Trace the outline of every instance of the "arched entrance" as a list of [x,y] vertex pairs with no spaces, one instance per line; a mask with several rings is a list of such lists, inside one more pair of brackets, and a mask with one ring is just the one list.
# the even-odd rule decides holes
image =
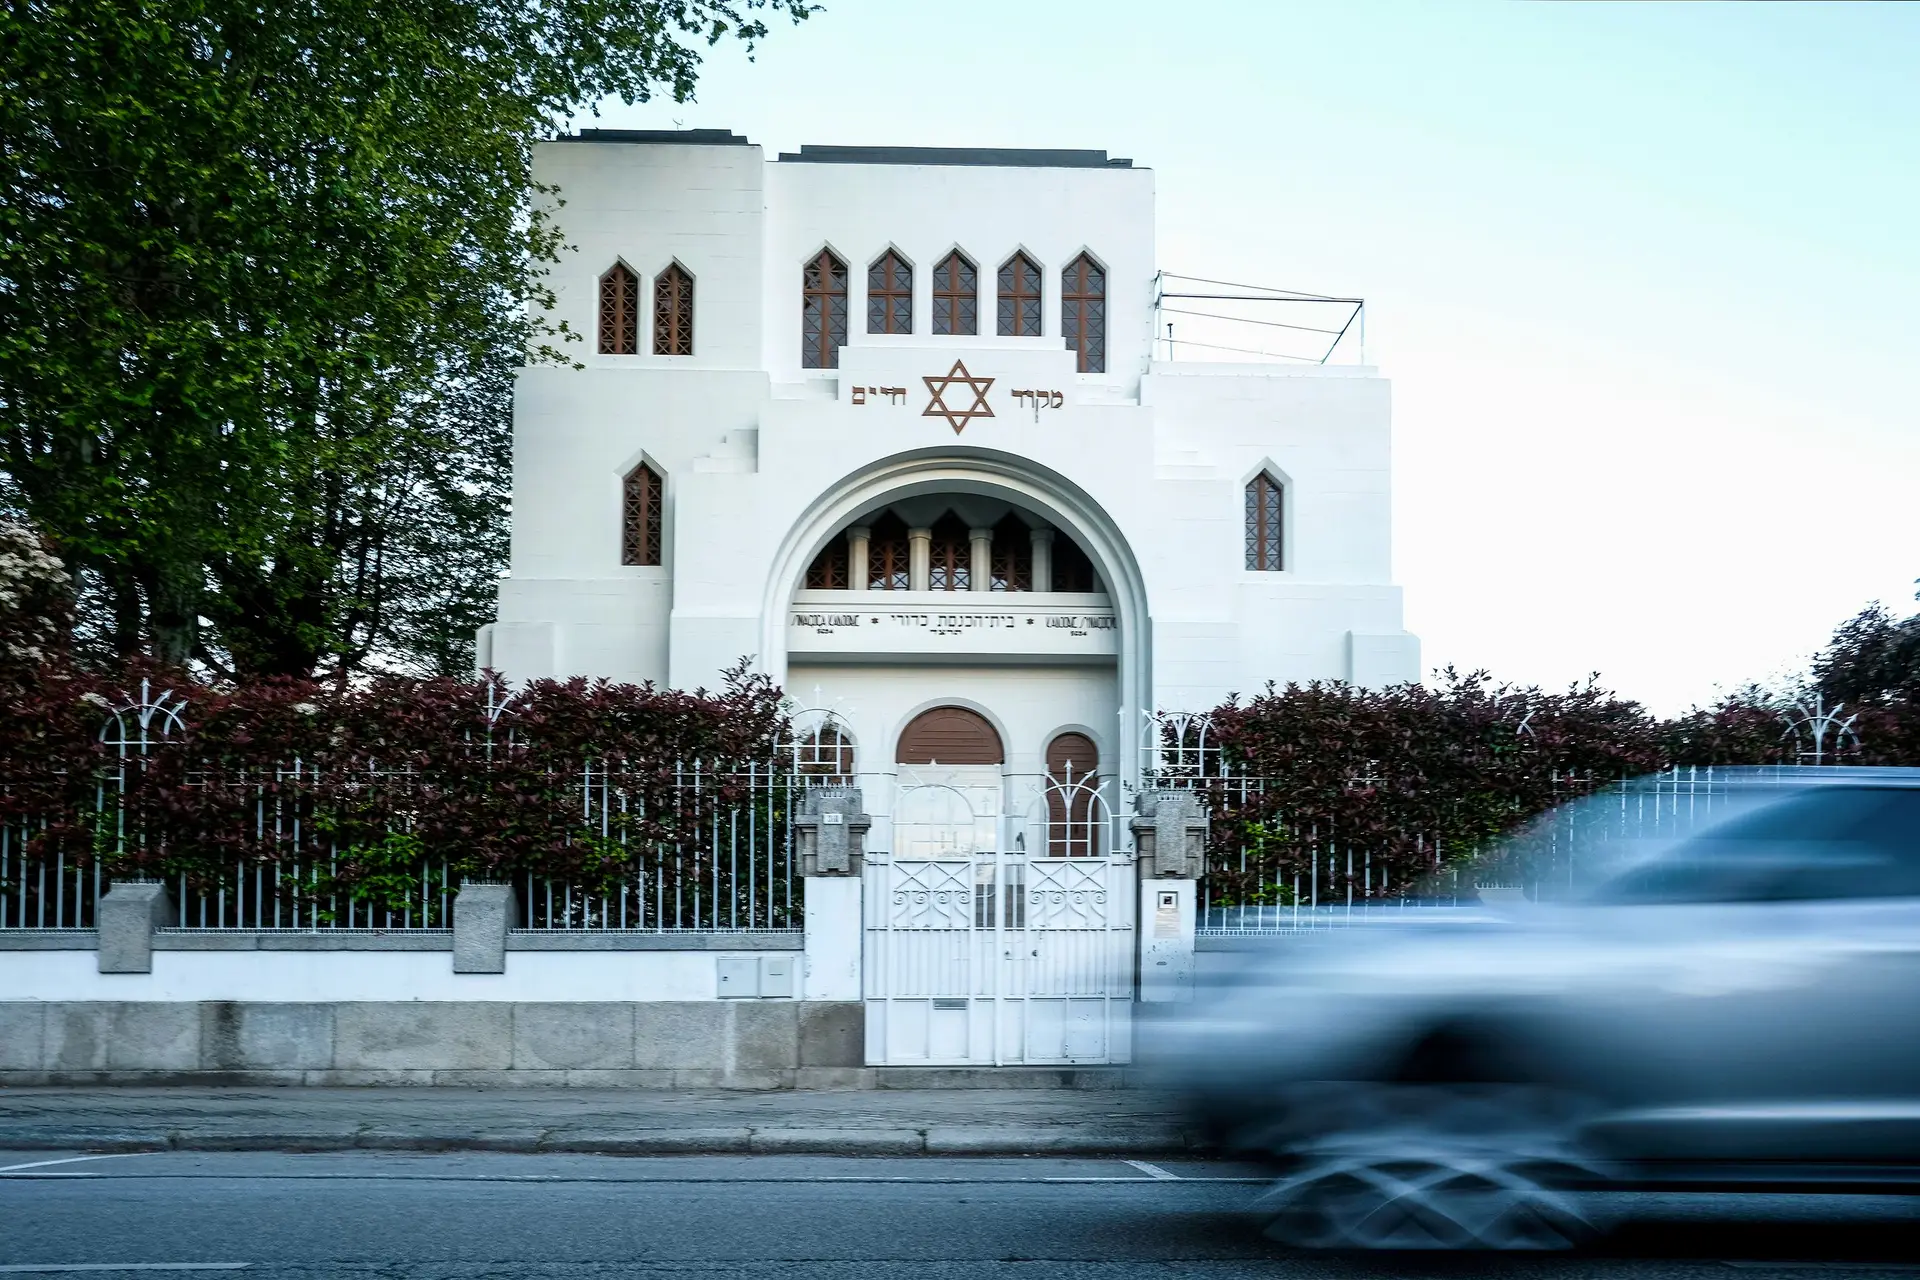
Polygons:
[[1095,746],[1085,733],[1056,734],[1049,745],[1072,755],[1023,808],[1008,812],[1008,794],[1023,795],[1008,775],[1002,734],[981,711],[945,703],[924,709],[909,720],[897,738],[890,850],[869,852],[865,870],[865,988],[869,1061],[876,1064],[1101,1063],[1126,1060],[1132,991],[1132,867],[1129,858],[1102,843],[1104,803],[1077,770],[1094,760]]
[[[813,501],[784,537],[767,579],[759,664],[772,677],[811,701],[813,672],[794,678],[793,665],[843,664],[885,648],[887,663],[960,661],[955,652],[1026,653],[1045,663],[1083,663],[1091,653],[1110,666],[1109,702],[1091,723],[1117,790],[1138,786],[1142,712],[1152,706],[1151,627],[1143,576],[1131,548],[1099,502],[1062,474],[1015,455],[959,445],[897,454],[852,472]],[[1007,740],[1013,770],[1041,774],[1045,739],[1038,731]],[[872,742],[876,724],[862,726],[861,739]],[[817,706],[836,702],[830,686]]]

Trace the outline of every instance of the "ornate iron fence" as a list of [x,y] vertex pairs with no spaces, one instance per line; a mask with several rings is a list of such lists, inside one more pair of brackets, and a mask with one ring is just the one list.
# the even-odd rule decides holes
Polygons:
[[[1726,768],[1678,767],[1645,777],[1601,780],[1588,775],[1554,774],[1547,781],[1562,802],[1510,832],[1476,846],[1452,847],[1432,832],[1394,832],[1400,855],[1388,860],[1368,839],[1351,837],[1335,820],[1295,820],[1264,801],[1274,782],[1238,769],[1214,737],[1212,721],[1205,714],[1160,712],[1150,715],[1143,738],[1143,786],[1201,792],[1213,816],[1205,873],[1198,884],[1197,929],[1205,935],[1270,934],[1332,926],[1397,914],[1416,906],[1473,902],[1513,894],[1537,900],[1574,893],[1634,847],[1678,836],[1720,813],[1753,788],[1786,785],[1806,778],[1815,765]],[[1360,774],[1347,784],[1358,795],[1376,780]]]
[[[806,787],[831,781],[799,766],[799,754],[789,743],[774,759],[719,771],[701,761],[673,766],[665,794],[656,774],[596,760],[571,775],[548,774],[556,791],[577,801],[577,821],[567,824],[573,876],[515,873],[520,930],[727,931],[801,929],[803,880],[796,872],[791,818]],[[404,931],[449,929],[462,874],[456,859],[427,856],[409,824],[407,796],[428,783],[417,771],[364,760],[325,767],[294,758],[274,769],[189,768],[175,779],[177,787],[217,794],[248,850],[221,867],[202,858],[194,874],[167,874],[173,930]],[[102,761],[81,814],[39,814],[0,822],[0,930],[86,930],[94,927],[97,901],[108,888],[107,863],[149,847],[154,798],[139,791],[140,775],[181,733],[186,702],[144,681],[119,707],[103,703]],[[385,797],[393,811],[375,838],[343,843],[321,800],[361,792]],[[55,820],[78,824],[93,841],[92,855],[34,847]],[[646,795],[667,811],[647,813]]]

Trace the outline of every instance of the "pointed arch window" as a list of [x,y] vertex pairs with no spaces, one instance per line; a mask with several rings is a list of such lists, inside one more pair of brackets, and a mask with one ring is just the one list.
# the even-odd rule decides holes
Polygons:
[[1042,337],[1042,279],[1040,269],[1023,253],[1017,253],[999,268],[997,304],[999,336]]
[[1105,372],[1106,357],[1105,272],[1088,254],[1083,253],[1067,266],[1062,276],[1062,334],[1068,347],[1078,352],[1078,370],[1084,373]]
[[976,335],[978,331],[978,273],[974,263],[956,250],[934,267],[932,332],[939,335]]
[[870,266],[868,284],[868,332],[907,334],[913,332],[913,268],[891,249]]
[[1255,571],[1281,571],[1283,567],[1283,527],[1284,495],[1283,486],[1268,473],[1262,472],[1247,484],[1245,491],[1245,569]]
[[874,521],[870,528],[867,590],[911,590],[908,528],[900,517],[889,511]]
[[663,486],[660,475],[646,464],[641,464],[626,476],[623,488],[622,562],[627,565],[656,566],[662,564],[663,502]]
[[969,526],[950,510],[933,524],[931,532],[929,589],[939,591],[966,591],[971,589],[971,541]]
[[1033,559],[1032,554],[1032,535],[1028,525],[1010,512],[993,529],[990,563],[991,576],[990,590],[1015,592],[1032,590]]
[[653,355],[689,356],[693,355],[693,280],[690,274],[677,263],[672,263],[655,278],[653,290]]
[[623,263],[616,262],[599,280],[598,353],[632,355],[638,352],[639,278]]
[[829,251],[823,250],[803,270],[803,338],[802,365],[806,368],[837,368],[839,350],[846,344],[848,325],[848,268]]

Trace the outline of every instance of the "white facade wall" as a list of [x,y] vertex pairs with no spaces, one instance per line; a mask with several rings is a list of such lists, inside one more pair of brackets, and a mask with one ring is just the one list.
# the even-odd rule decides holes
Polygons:
[[[0,952],[0,987],[9,1001],[237,1002],[310,1003],[409,1001],[613,1002],[652,1001],[711,1001],[719,998],[719,966],[729,953],[710,951],[513,951],[502,974],[454,973],[448,951],[290,951],[156,950],[150,973],[102,974],[93,950],[20,950]],[[739,960],[756,965],[766,958],[784,958],[799,972],[802,953],[757,950],[739,953]]]
[[[536,174],[565,200],[555,213],[576,250],[556,273],[557,317],[588,337],[580,368],[529,368],[517,394],[512,568],[481,658],[512,678],[578,674],[711,688],[725,666],[748,655],[808,706],[813,684],[854,713],[864,770],[891,765],[892,738],[909,709],[957,698],[1010,721],[1008,751],[1031,757],[1053,720],[1085,724],[1118,768],[1134,753],[1133,724],[1145,708],[1202,709],[1271,680],[1346,679],[1371,684],[1419,678],[1418,641],[1405,633],[1390,564],[1390,404],[1388,384],[1371,369],[1171,363],[1151,360],[1154,177],[1147,169],[1024,164],[820,163],[770,159],[753,146],[571,140],[540,147]],[[946,492],[1008,500],[1081,540],[1099,566],[1105,598],[1058,606],[1110,608],[1121,633],[1105,661],[1061,665],[1056,657],[929,634],[918,650],[882,642],[871,620],[835,642],[856,649],[871,633],[875,651],[825,665],[787,652],[793,600],[809,560],[838,531],[898,497]],[[598,276],[619,259],[644,280],[675,260],[695,276],[695,354],[689,357],[594,355]],[[838,371],[801,368],[801,268],[825,246],[849,265],[849,334]],[[1060,336],[1060,267],[1084,249],[1107,268],[1107,370],[1081,375]],[[620,564],[621,478],[643,459],[667,481],[663,565]],[[1018,248],[1045,268],[1044,337],[1003,339],[995,334],[995,269]],[[1244,569],[1244,485],[1263,468],[1286,486],[1286,552],[1283,572]],[[933,266],[956,246],[979,267],[980,336],[931,335]],[[866,268],[890,247],[915,266],[915,333],[866,334]],[[931,378],[960,360],[980,380],[993,414],[953,426],[928,410]],[[989,610],[1004,593],[887,593],[889,606]],[[1046,409],[1010,393],[1040,389]]]

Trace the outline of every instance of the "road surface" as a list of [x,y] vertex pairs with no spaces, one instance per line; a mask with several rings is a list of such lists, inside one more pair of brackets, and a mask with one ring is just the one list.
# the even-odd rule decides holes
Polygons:
[[351,1277],[372,1280],[596,1280],[617,1277],[783,1280],[912,1276],[918,1280],[1227,1280],[1242,1277],[1451,1277],[1457,1280],[1571,1280],[1920,1277],[1920,1205],[1902,1198],[1634,1198],[1646,1221],[1588,1256],[1473,1259],[1329,1258],[1289,1252],[1260,1238],[1243,1211],[1257,1189],[1251,1168],[1198,1160],[770,1156],[634,1157],[350,1152],[305,1154],[169,1152],[122,1155],[0,1151],[0,1275],[84,1276],[96,1280],[230,1274],[248,1279]]

